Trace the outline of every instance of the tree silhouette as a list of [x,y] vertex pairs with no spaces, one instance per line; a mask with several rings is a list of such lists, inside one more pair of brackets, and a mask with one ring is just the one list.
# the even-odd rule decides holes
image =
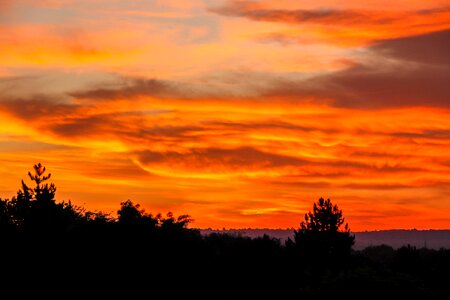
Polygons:
[[[306,262],[310,262],[323,267],[331,267],[343,264],[350,255],[352,247],[354,243],[354,236],[351,234],[347,222],[344,226],[345,220],[341,211],[337,205],[333,205],[329,199],[325,200],[321,197],[313,206],[313,211],[305,214],[305,220],[301,222],[299,230],[294,231],[294,241],[288,240],[287,245],[296,249],[296,251]],[[340,229],[344,225],[343,230]]]
[[118,221],[125,224],[130,223],[134,223],[138,222],[142,219],[145,214],[145,210],[140,210],[140,205],[138,204],[135,205],[131,200],[127,200],[127,201],[120,203],[121,207],[118,211]]
[[31,197],[35,200],[39,202],[49,202],[54,201],[56,190],[56,186],[52,183],[48,183],[42,184],[51,178],[51,173],[44,175],[46,169],[41,163],[37,163],[39,164],[34,165],[34,174],[28,171],[28,175],[32,181],[37,185],[32,189],[27,186],[22,179],[22,191],[27,197]]
[[[343,218],[342,210],[339,210],[337,205],[333,205],[329,199],[325,200],[322,198],[320,198],[317,203],[313,203],[313,212],[305,213],[305,220],[300,223],[301,231],[324,232],[337,232],[344,223],[346,218]],[[345,231],[349,233],[348,222],[345,225]]]
[[11,233],[14,229],[15,228],[12,217],[11,216],[11,200],[7,199],[1,199],[0,197],[0,235],[7,235]]
[[144,209],[140,209],[140,204],[135,204],[130,200],[121,203],[121,208],[117,211],[119,224],[123,225],[127,227],[133,227],[136,229],[137,226],[144,227],[147,229],[151,229],[155,228],[158,224],[158,219],[154,218],[152,214],[147,214]]
[[166,214],[166,218],[163,218],[160,213],[159,215],[158,213],[157,217],[159,221],[161,229],[169,229],[182,230],[187,228],[188,224],[192,222],[192,218],[188,215],[180,215],[176,219],[171,211]]
[[339,298],[360,299],[362,294],[366,299],[379,299],[387,297],[414,299],[448,299],[447,284],[450,280],[450,250],[417,249],[413,247],[404,247],[397,250],[387,246],[370,247],[363,251],[351,251],[354,239],[340,209],[329,200],[320,199],[306,215],[294,237],[283,247],[279,240],[266,235],[256,238],[230,234],[213,233],[203,237],[199,230],[188,228],[191,218],[187,214],[176,217],[171,213],[152,215],[130,200],[122,202],[116,217],[100,212],[92,212],[55,200],[56,187],[49,182],[50,176],[40,163],[28,174],[32,182],[29,187],[24,180],[17,196],[10,199],[0,199],[0,272],[13,283],[3,280],[1,285],[4,295],[10,289],[14,295],[30,286],[41,286],[46,295],[53,289],[60,295],[79,292],[81,296],[96,289],[102,293],[115,285],[114,293],[123,292],[131,299],[138,290],[134,286],[165,287],[178,287],[171,290],[160,289],[167,299],[187,298],[191,295],[197,299],[301,299],[305,298],[324,299]]
[[135,204],[130,200],[121,203],[121,208],[117,211],[119,224],[127,226],[136,225],[145,225],[153,227],[157,227],[164,231],[172,231],[183,230],[187,229],[188,224],[193,221],[189,215],[181,215],[176,218],[172,212],[168,212],[164,218],[161,214],[157,214],[155,217],[151,214],[146,213],[144,209],[141,209],[140,204]]
[[40,162],[33,167],[34,173],[28,172],[28,176],[35,185],[32,189],[22,179],[22,188],[18,191],[17,196],[10,201],[9,206],[12,222],[25,231],[47,233],[66,230],[82,220],[84,216],[84,210],[73,205],[70,201],[66,202],[56,203],[55,199],[56,189],[55,184],[46,182],[51,178],[51,174],[45,175],[46,169]]

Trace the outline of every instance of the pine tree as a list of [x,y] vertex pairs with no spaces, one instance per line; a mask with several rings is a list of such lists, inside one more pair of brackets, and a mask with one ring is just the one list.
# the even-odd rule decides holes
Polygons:
[[10,206],[14,223],[25,231],[46,233],[64,230],[74,225],[84,217],[84,212],[79,208],[72,205],[70,201],[66,202],[56,203],[55,198],[56,188],[54,184],[46,182],[51,178],[51,174],[45,175],[46,169],[40,162],[33,167],[34,172],[28,172],[28,176],[35,185],[32,189],[22,179],[22,187],[18,192],[16,198],[12,199]]
[[46,181],[50,179],[51,173],[44,175],[46,169],[41,163],[37,163],[39,164],[34,165],[34,174],[28,171],[28,175],[30,178],[37,185],[33,189],[28,187],[22,179],[22,190],[18,192],[22,193],[25,198],[30,200],[34,200],[44,202],[49,202],[54,201],[56,190],[56,186],[52,183],[48,184],[48,183],[42,184]]
[[321,197],[313,206],[313,211],[305,214],[305,220],[301,222],[299,230],[294,232],[294,241],[289,240],[287,245],[295,248],[297,253],[301,256],[304,261],[322,267],[333,267],[344,264],[349,257],[354,243],[354,237],[351,233],[342,212],[337,205],[333,205],[329,199],[325,200]]

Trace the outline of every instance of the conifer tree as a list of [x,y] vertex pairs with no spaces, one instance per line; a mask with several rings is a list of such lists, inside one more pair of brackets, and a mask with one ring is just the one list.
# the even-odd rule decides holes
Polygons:
[[339,209],[337,205],[333,205],[330,199],[325,200],[321,197],[313,206],[313,211],[305,214],[305,219],[300,224],[300,229],[294,232],[294,241],[288,240],[288,246],[293,246],[305,261],[321,266],[331,267],[345,263],[346,259],[350,256],[351,249],[354,243],[354,236],[351,234],[350,229],[343,216],[342,210]]

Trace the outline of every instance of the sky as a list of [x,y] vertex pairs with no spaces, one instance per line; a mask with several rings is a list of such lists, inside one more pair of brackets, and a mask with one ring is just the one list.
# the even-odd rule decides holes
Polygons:
[[353,231],[401,228],[434,229],[450,227],[450,6],[447,0],[350,1],[322,0],[311,1],[291,0],[234,1],[230,0],[0,0],[0,197],[12,197],[35,163],[40,162],[47,166],[58,189],[56,199],[70,201],[87,209],[115,213],[121,202],[130,199],[153,213],[172,211],[176,214],[190,214],[195,221],[192,226],[203,228],[295,228],[320,197],[329,198],[340,207]]

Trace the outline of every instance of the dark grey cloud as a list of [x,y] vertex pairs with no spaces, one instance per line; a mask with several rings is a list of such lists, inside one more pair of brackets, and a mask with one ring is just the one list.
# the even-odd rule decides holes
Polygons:
[[[160,164],[164,164],[175,168],[204,169],[212,169],[224,167],[228,170],[233,170],[248,169],[253,167],[262,168],[274,168],[287,166],[291,166],[301,168],[302,172],[307,172],[304,176],[295,175],[292,179],[299,178],[301,182],[303,177],[338,177],[348,175],[355,171],[367,171],[379,173],[416,172],[420,172],[424,171],[423,169],[407,167],[399,164],[393,165],[381,165],[381,166],[346,160],[340,160],[316,161],[295,157],[261,151],[251,147],[243,147],[232,149],[210,148],[198,149],[191,149],[187,152],[180,153],[171,151],[165,152],[146,151],[136,152],[135,154],[138,160],[145,165]],[[316,170],[309,172],[309,167],[331,168],[332,171],[321,173]]]
[[232,17],[242,17],[257,21],[277,22],[288,23],[312,23],[340,25],[384,23],[392,21],[392,18],[377,14],[371,13],[366,11],[327,9],[316,9],[312,10],[302,9],[293,10],[275,9],[262,9],[256,2],[246,1],[232,1],[222,6],[209,8],[209,11],[220,15]]
[[371,50],[379,54],[397,59],[421,63],[426,63],[441,66],[450,66],[450,30],[446,30],[440,31],[413,37],[407,37],[395,39],[378,41],[375,45],[371,47]]
[[332,8],[310,9],[297,9],[293,10],[281,9],[273,9],[263,8],[258,2],[252,1],[227,1],[224,5],[217,7],[210,7],[208,11],[224,16],[231,17],[241,17],[256,21],[275,22],[295,24],[311,23],[331,26],[374,25],[374,26],[394,23],[400,21],[408,16],[414,15],[421,16],[425,15],[429,16],[438,15],[450,11],[450,6],[437,7],[425,10],[409,11],[388,12],[381,10],[343,10]]
[[358,189],[365,190],[378,190],[385,191],[389,190],[406,189],[412,188],[412,186],[405,184],[392,184],[388,183],[378,184],[374,183],[362,184],[353,183],[349,184],[343,185],[343,187],[360,190]]
[[435,139],[450,140],[450,130],[439,130],[433,129],[435,130],[426,130],[419,132],[396,132],[389,134],[392,136],[408,138],[420,138]]
[[[444,55],[450,52],[450,30],[398,39],[387,40],[380,42],[369,48],[371,60],[337,72],[321,75],[311,79],[300,81],[296,80],[291,81],[283,80],[273,82],[271,87],[262,93],[266,96],[282,96],[296,98],[316,97],[330,100],[332,104],[342,107],[373,108],[415,106],[429,106],[450,107],[450,64],[449,55]],[[386,60],[386,58],[395,59],[395,63],[387,64],[376,64]],[[428,49],[428,53],[423,53],[424,49]]]
[[[268,120],[267,122],[249,122],[245,123],[241,122],[221,121],[213,121],[203,122],[207,126],[218,127],[226,129],[233,129],[238,131],[247,130],[256,130],[278,129],[309,132],[315,130],[319,130],[318,128],[307,126],[302,126],[285,122],[277,121],[272,121]],[[334,130],[330,129],[330,133],[332,130],[334,133]]]
[[[144,96],[150,96],[164,99],[168,98],[204,100],[216,99],[220,99],[224,97],[223,90],[217,86],[211,86],[207,81],[199,83],[186,83],[181,81],[169,80],[164,80],[152,78],[126,77],[120,77],[111,82],[105,83],[98,83],[93,86],[84,87],[67,93],[69,97],[87,101],[87,102],[100,101],[129,100],[131,101],[137,97]],[[232,92],[228,91],[226,97],[232,95]]]
[[166,162],[188,163],[190,167],[205,168],[221,165],[226,165],[228,168],[237,169],[254,166],[265,167],[277,167],[291,165],[301,165],[308,162],[293,157],[269,153],[263,152],[250,147],[241,147],[243,148],[229,149],[212,148],[200,149],[192,149],[189,153],[167,152],[161,152],[145,151],[137,153],[138,158],[142,163],[147,164]]
[[187,134],[194,132],[199,132],[205,129],[205,128],[198,126],[153,126],[155,127],[145,128],[139,131],[140,136],[141,135],[148,136],[155,136],[176,137],[184,136]]
[[450,69],[439,66],[415,67],[411,67],[400,66],[397,68],[380,69],[373,65],[368,66],[357,66],[343,71],[317,78],[317,82],[325,89],[321,91],[323,96],[336,99],[336,105],[347,107],[364,107],[368,108],[387,107],[410,106],[450,106],[450,90],[447,88],[450,81]]
[[0,99],[0,110],[5,111],[21,119],[28,120],[34,120],[52,117],[64,116],[72,113],[76,111],[80,108],[78,105],[71,104],[66,102],[58,101],[58,99],[54,97],[45,95],[35,95],[25,99],[7,98],[9,99]]
[[30,125],[48,133],[67,138],[72,138],[104,135],[117,137],[123,140],[138,142],[147,142],[171,139],[175,141],[180,141],[183,139],[190,139],[188,134],[192,132],[200,132],[208,128],[197,126],[142,126],[145,122],[145,112],[137,111],[132,110],[128,112],[106,113],[98,112],[93,115],[88,104],[80,104],[64,101],[59,101],[58,97],[46,95],[36,95],[25,99],[14,98],[0,99],[0,110],[19,119],[32,122]]
[[154,95],[163,96],[175,92],[175,87],[171,86],[169,83],[155,79],[129,78],[122,78],[114,85],[110,85],[107,87],[101,86],[97,88],[92,88],[69,93],[70,96],[77,98],[85,98],[93,100],[109,100],[133,98],[133,97],[147,95]]
[[82,137],[97,136],[103,134],[116,134],[121,132],[124,133],[131,131],[127,123],[131,121],[124,122],[117,119],[118,117],[123,116],[133,117],[137,114],[126,113],[128,114],[103,114],[81,117],[71,117],[61,120],[57,123],[47,125],[45,129],[59,136],[68,137]]
[[148,126],[138,125],[145,123],[143,115],[138,112],[130,112],[126,113],[117,113],[101,114],[83,117],[71,117],[52,124],[47,124],[44,129],[47,131],[62,137],[69,138],[96,136],[113,136],[123,141],[144,145],[159,142],[170,143],[168,142],[177,143],[192,139],[189,133],[200,133],[208,128],[198,127],[200,126]]
[[346,160],[341,160],[339,161],[328,161],[320,162],[320,165],[346,169],[350,170],[355,169],[360,169],[369,170],[382,173],[408,172],[421,172],[426,171],[421,168],[417,168],[409,167],[399,164],[395,164],[391,165],[387,164],[381,165],[368,164],[356,161]]

